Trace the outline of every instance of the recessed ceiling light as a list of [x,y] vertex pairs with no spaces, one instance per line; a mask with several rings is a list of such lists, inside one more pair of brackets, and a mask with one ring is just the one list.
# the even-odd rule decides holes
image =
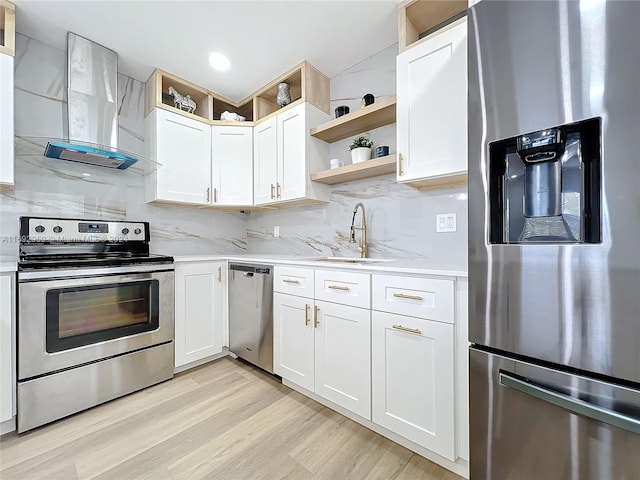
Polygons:
[[209,62],[212,68],[219,71],[225,71],[229,70],[230,66],[230,62],[228,58],[223,54],[216,52],[209,54]]

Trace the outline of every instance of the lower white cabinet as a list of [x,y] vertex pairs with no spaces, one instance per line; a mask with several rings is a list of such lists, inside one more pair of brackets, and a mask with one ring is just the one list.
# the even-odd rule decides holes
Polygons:
[[[14,377],[15,363],[14,358],[15,346],[14,342],[15,336],[15,304],[14,300],[15,296],[15,273],[2,273],[0,276],[0,422],[5,422],[13,419],[14,413]],[[12,427],[5,431],[0,431],[0,435],[14,429],[13,425]]]
[[314,352],[314,323],[312,318],[315,306],[313,299],[274,292],[274,372],[284,378],[308,390],[313,391],[315,379]]
[[[276,292],[274,296],[274,371],[283,378],[367,419],[371,420],[370,343],[370,310]],[[287,269],[288,275],[281,278],[289,279],[294,269]],[[298,269],[302,278],[305,269]],[[280,277],[276,267],[276,278]]]
[[371,419],[371,366],[370,357],[371,311],[367,309],[320,301],[316,301],[314,316],[316,325],[315,332],[315,393],[367,419]]
[[372,311],[372,399],[373,421],[378,424],[450,460],[455,460],[454,348],[454,326],[451,324],[381,312]]
[[175,271],[175,368],[218,354],[222,352],[223,342],[225,282],[227,273],[226,261],[214,261],[210,262],[177,263]]

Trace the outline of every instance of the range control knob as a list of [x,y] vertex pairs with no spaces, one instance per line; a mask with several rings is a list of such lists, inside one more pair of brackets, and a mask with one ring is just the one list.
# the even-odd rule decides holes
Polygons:
[[136,228],[134,231],[135,234],[137,235],[141,233],[143,231],[139,228]]
[[39,225],[35,227],[35,231],[38,233],[43,233],[45,231],[45,227],[43,225]]
[[53,232],[56,233],[61,233],[63,231],[62,227],[58,226],[54,226],[53,228]]
[[122,229],[121,232],[123,235],[127,235],[129,233],[129,229],[125,227],[125,228]]

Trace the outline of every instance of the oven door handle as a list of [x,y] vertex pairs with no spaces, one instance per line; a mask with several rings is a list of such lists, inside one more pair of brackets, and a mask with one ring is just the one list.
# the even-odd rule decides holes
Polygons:
[[499,374],[499,381],[500,385],[511,388],[531,396],[552,404],[571,412],[577,414],[632,432],[636,434],[640,434],[640,419],[629,416],[559,392],[547,388],[530,381],[526,381],[511,375],[509,373],[501,371]]

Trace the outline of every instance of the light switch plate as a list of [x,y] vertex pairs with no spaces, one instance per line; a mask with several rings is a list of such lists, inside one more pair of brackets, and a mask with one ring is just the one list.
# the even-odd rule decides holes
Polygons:
[[273,230],[273,234],[274,238],[278,238],[280,237],[279,226],[274,226]]
[[438,214],[436,218],[436,232],[440,233],[445,232],[454,232],[457,230],[456,219],[456,213],[449,213],[445,214]]

